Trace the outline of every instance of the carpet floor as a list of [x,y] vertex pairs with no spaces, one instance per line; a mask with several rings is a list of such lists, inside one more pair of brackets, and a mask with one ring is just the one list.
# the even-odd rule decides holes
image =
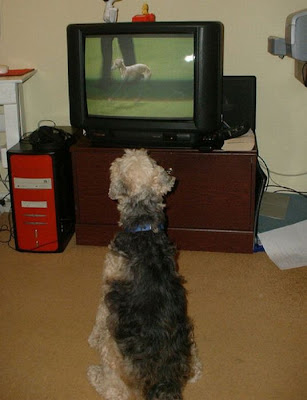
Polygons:
[[[285,271],[281,271],[270,261],[265,253],[245,254],[233,254],[181,251],[178,257],[179,271],[186,277],[189,303],[189,312],[195,323],[195,333],[204,370],[202,379],[196,383],[187,385],[184,394],[184,400],[302,400],[307,398],[306,359],[306,291],[307,267]],[[100,293],[101,275],[106,248],[90,246],[76,246],[74,236],[65,251],[59,254],[37,254],[16,252],[6,244],[0,244],[0,400],[97,400],[101,398],[87,381],[86,372],[88,365],[98,362],[98,355],[87,345],[87,338],[93,325]]]

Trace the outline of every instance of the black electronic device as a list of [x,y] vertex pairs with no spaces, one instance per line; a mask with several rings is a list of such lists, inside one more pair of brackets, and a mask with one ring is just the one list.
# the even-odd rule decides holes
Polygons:
[[250,129],[255,132],[256,126],[256,76],[223,76],[223,95],[222,118],[222,126],[218,131],[203,137],[199,146],[199,151],[206,152],[221,148],[226,140],[241,136],[248,132]]
[[[225,131],[225,139],[226,136],[233,137],[237,136],[241,133],[248,130],[249,126],[255,133],[256,127],[256,77],[251,75],[235,76],[230,75],[223,77],[223,114],[222,119],[225,124],[222,129]],[[230,130],[230,134],[226,134],[226,130]]]
[[75,136],[71,133],[67,132],[60,128],[53,126],[41,126],[29,135],[27,139],[32,146],[35,151],[51,151],[55,150],[68,149],[75,141]]
[[114,24],[73,24],[68,26],[67,31],[70,114],[71,125],[83,129],[94,145],[118,147],[198,147],[204,137],[209,137],[221,128],[223,61],[223,23],[211,21],[207,22],[193,22],[118,23]]

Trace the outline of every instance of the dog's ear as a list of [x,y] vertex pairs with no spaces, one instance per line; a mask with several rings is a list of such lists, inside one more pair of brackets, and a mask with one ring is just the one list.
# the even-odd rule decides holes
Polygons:
[[110,178],[109,197],[113,200],[117,200],[127,194],[127,191],[125,186],[121,178],[121,159],[118,159],[114,160],[110,167]]
[[175,177],[170,176],[162,167],[157,165],[154,172],[152,188],[157,195],[162,196],[166,195],[173,187],[175,183]]

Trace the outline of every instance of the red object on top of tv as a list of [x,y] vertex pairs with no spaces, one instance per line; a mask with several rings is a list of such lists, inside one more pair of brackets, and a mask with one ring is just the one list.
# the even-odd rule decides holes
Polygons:
[[149,7],[147,3],[144,3],[142,7],[142,14],[136,15],[132,17],[132,22],[155,22],[156,17],[155,16],[154,14],[147,12],[149,11]]
[[155,22],[155,15],[151,13],[143,15],[143,14],[133,16],[132,18],[132,22]]

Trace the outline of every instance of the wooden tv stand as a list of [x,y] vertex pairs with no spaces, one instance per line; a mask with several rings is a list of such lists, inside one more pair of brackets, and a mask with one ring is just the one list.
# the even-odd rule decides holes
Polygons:
[[[174,191],[166,198],[168,223],[168,233],[179,249],[194,250],[252,253],[254,246],[255,213],[256,168],[257,162],[257,151],[256,146],[250,151],[214,151],[210,153],[201,153],[197,150],[167,149],[150,149],[149,154],[162,166],[166,169],[172,169],[174,175],[177,179],[177,184]],[[115,233],[119,228],[117,222],[119,218],[116,203],[108,198],[109,180],[109,167],[113,160],[123,154],[123,149],[91,147],[86,138],[81,138],[71,149],[72,155],[76,212],[76,243],[83,245],[108,245]]]

